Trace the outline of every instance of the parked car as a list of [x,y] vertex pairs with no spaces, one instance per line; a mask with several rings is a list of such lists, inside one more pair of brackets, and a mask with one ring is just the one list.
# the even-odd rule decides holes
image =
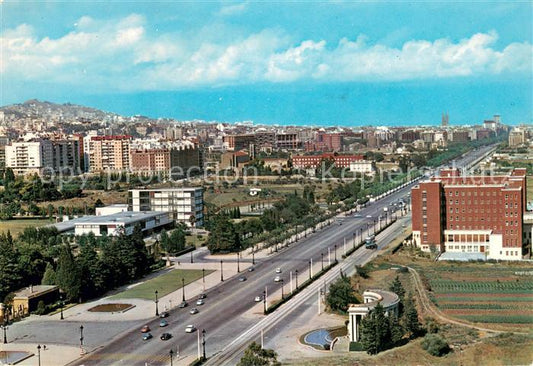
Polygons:
[[147,333],[151,330],[149,326],[147,325],[143,326],[141,329],[141,333]]
[[203,293],[199,295],[200,300],[201,299],[204,299],[208,296],[204,293]]
[[145,341],[151,339],[152,337],[151,333],[144,333],[142,337],[143,340]]
[[246,277],[242,276],[240,278],[239,276],[239,281],[242,282],[246,281]]
[[169,316],[169,313],[166,311],[163,312],[159,314],[160,318],[165,318]]
[[276,268],[276,273],[282,273],[282,272],[281,268]]
[[262,301],[262,297],[260,296],[256,296],[254,300],[255,302],[259,302]]
[[186,333],[192,333],[196,331],[198,329],[193,325],[188,325],[185,330]]
[[189,311],[191,312],[189,313],[193,315],[198,313],[199,312],[197,308],[193,308]]
[[160,337],[160,339],[165,341],[171,339],[172,337],[173,336],[169,333],[163,333]]
[[248,270],[248,272],[252,272],[256,269],[253,267],[249,267]]
[[160,321],[159,325],[160,327],[164,327],[168,326],[168,322],[167,321],[163,319],[163,320]]
[[199,299],[196,301],[196,305],[203,305],[204,304],[204,300],[203,299]]
[[274,279],[274,282],[280,282],[281,281],[281,277],[280,276],[276,276]]
[[188,306],[187,302],[184,301],[180,303],[179,308],[184,308]]

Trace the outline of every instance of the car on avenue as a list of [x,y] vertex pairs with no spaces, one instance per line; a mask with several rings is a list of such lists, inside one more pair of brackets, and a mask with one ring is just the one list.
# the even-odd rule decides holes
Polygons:
[[246,277],[242,276],[240,277],[239,278],[239,282],[243,282],[246,281]]
[[168,326],[168,322],[167,321],[163,319],[163,320],[160,321],[159,325],[160,327],[164,327]]
[[151,339],[152,337],[151,333],[144,333],[142,337],[143,340],[145,341]]
[[274,272],[278,273],[282,273],[282,272],[281,268],[276,268],[276,271]]
[[196,305],[203,305],[204,304],[204,300],[203,299],[199,299],[196,301]]
[[193,308],[190,310],[190,314],[193,315],[198,313],[199,312],[197,308]]
[[248,270],[248,272],[252,272],[256,269],[253,267],[249,267]]
[[169,313],[166,311],[163,312],[159,314],[160,318],[165,318],[169,316]]
[[201,299],[204,299],[208,296],[204,293],[203,293],[199,295],[200,300]]
[[274,282],[280,282],[281,281],[281,277],[280,276],[276,276],[274,279]]
[[193,325],[188,325],[185,330],[186,333],[192,333],[196,331],[198,329]]
[[169,333],[163,333],[160,337],[160,339],[164,341],[168,340],[172,338],[172,335]]
[[184,301],[180,303],[179,308],[184,308],[188,306],[187,302]]
[[146,325],[141,328],[141,333],[146,333],[150,332],[151,329],[150,328],[148,325]]
[[262,297],[260,296],[256,296],[254,300],[255,302],[259,302],[262,301]]

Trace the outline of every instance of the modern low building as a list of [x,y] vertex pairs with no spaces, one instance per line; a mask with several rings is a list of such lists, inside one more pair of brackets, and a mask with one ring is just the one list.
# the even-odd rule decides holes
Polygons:
[[507,175],[495,176],[461,176],[459,169],[446,169],[441,171],[440,176],[431,178],[412,188],[412,215],[413,243],[424,251],[468,253],[479,253],[483,259],[518,260],[530,255],[523,246],[523,219],[526,208],[526,169],[515,169]]
[[350,342],[356,342],[360,341],[360,327],[362,319],[368,315],[378,304],[382,305],[387,316],[393,315],[398,316],[399,312],[399,304],[400,300],[397,294],[392,292],[378,289],[370,289],[364,291],[363,296],[364,300],[362,304],[350,304],[348,310],[349,317],[348,328],[348,333]]
[[149,210],[169,212],[173,220],[184,223],[189,226],[203,226],[203,187],[190,187],[188,188],[172,188],[150,189],[134,189],[129,191],[128,204],[131,211],[142,211]]
[[116,236],[124,231],[128,235],[132,235],[135,226],[139,225],[144,233],[170,226],[173,222],[168,212],[152,211],[137,212],[135,211],[126,211],[102,216],[85,216],[83,221],[74,221],[74,235],[82,235],[91,233],[97,236]]

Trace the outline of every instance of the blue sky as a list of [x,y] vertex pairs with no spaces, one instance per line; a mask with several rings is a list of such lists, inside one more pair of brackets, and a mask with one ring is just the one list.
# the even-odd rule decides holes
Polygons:
[[127,115],[142,114],[150,116],[228,121],[252,120],[261,123],[359,126],[366,125],[437,124],[443,111],[449,111],[451,124],[478,123],[498,112],[506,123],[533,123],[533,38],[532,2],[345,2],[341,1],[291,2],[173,2],[118,1],[36,2],[3,0],[0,4],[2,12],[0,69],[1,83],[0,106],[34,98],[62,103],[69,102],[87,105]]

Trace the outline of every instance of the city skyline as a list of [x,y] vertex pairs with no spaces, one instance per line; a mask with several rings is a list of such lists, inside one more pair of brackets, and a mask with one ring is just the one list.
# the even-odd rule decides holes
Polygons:
[[133,5],[120,2],[96,5],[88,2],[72,4],[3,2],[2,7],[2,75],[1,106],[35,98],[60,103],[75,103],[125,115],[144,115],[155,118],[166,117],[182,120],[200,119],[228,122],[251,120],[258,124],[346,126],[377,125],[438,125],[443,112],[449,112],[451,125],[479,123],[501,113],[504,124],[532,123],[532,60],[531,3],[487,3],[445,5],[428,3],[356,3],[303,3],[278,5],[253,3],[160,3],[155,7],[143,2]]

